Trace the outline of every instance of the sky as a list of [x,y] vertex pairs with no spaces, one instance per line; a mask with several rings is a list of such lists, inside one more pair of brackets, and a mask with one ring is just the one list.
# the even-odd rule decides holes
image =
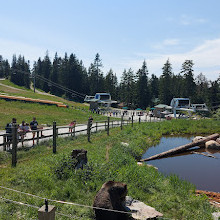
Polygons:
[[51,59],[53,59],[56,51],[62,58],[66,51],[69,56],[72,53],[76,55],[79,60],[82,60],[86,69],[93,62],[96,54],[99,53],[103,65],[102,69],[105,75],[111,68],[119,79],[125,69],[131,68],[135,73],[141,67],[144,59],[147,63],[149,75],[154,74],[159,77],[162,73],[162,68],[168,58],[172,66],[174,74],[178,74],[184,61],[187,60],[193,60],[194,64],[194,73],[195,77],[202,72],[208,80],[215,80],[219,77],[220,69],[220,0],[193,0],[189,1],[173,0],[73,0],[43,0],[34,1],[22,0],[0,0],[0,55],[11,62],[13,54],[24,56],[26,60],[30,60],[31,64],[40,57],[43,58],[48,50]]

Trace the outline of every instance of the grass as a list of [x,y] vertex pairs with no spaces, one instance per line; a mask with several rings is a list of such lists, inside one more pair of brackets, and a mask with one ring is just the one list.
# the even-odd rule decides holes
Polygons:
[[[23,96],[30,98],[35,98],[49,100],[62,102],[69,105],[71,108],[59,108],[55,106],[52,106],[34,103],[28,103],[17,101],[10,101],[0,100],[0,129],[4,129],[6,124],[10,122],[13,117],[16,117],[19,124],[23,119],[27,122],[32,121],[33,116],[37,117],[38,123],[41,124],[47,124],[51,125],[55,119],[58,125],[66,125],[70,123],[70,121],[75,120],[79,123],[86,123],[88,118],[91,114],[87,105],[66,100],[59,97],[53,96],[44,95],[35,93],[31,90],[26,89],[26,88],[15,85],[8,80],[3,80],[5,81],[0,81],[0,83],[14,87],[15,89],[10,88],[0,85],[0,93],[5,93],[9,95]],[[106,119],[106,117],[94,114],[93,115],[94,120],[101,120]]]
[[[0,185],[12,188],[44,197],[52,199],[68,201],[91,206],[96,193],[104,182],[110,180],[121,181],[128,184],[128,194],[134,198],[140,200],[162,212],[166,218],[179,219],[207,220],[212,219],[211,214],[215,209],[210,206],[206,196],[195,196],[195,186],[188,182],[181,180],[176,175],[165,176],[154,169],[146,166],[138,166],[137,162],[148,147],[158,143],[163,134],[207,134],[216,132],[220,132],[220,122],[211,120],[192,121],[180,120],[173,120],[164,122],[135,124],[133,128],[129,125],[122,130],[115,128],[110,130],[110,136],[107,136],[106,132],[100,132],[92,135],[90,144],[85,136],[81,136],[76,139],[66,138],[57,140],[57,154],[52,154],[51,146],[53,142],[46,142],[33,149],[26,152],[19,150],[18,157],[18,163],[16,168],[12,168],[10,164],[10,155],[5,153],[0,154],[2,161],[0,172]],[[9,203],[0,202],[0,219],[7,219],[10,213],[10,219],[36,219],[37,215],[37,210]],[[83,149],[88,150],[88,165],[82,170],[72,170],[69,157],[73,149]],[[94,217],[91,209],[67,205],[56,204],[49,202],[58,208],[58,212],[74,215],[83,219],[91,219]],[[45,201],[39,199],[11,192],[0,188],[0,192],[1,196],[7,198],[41,207]],[[121,145],[122,141],[130,144],[126,147]],[[57,219],[67,219],[58,215]]]

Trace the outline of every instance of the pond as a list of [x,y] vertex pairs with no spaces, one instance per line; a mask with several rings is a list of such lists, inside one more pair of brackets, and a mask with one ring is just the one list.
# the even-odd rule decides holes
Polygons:
[[[195,149],[194,152],[202,152],[210,154],[216,157],[216,158],[207,157],[200,154],[194,154],[190,151],[186,153],[182,153],[171,157],[161,159],[149,161],[147,163],[157,167],[159,171],[165,174],[174,174],[178,175],[182,179],[184,179],[194,184],[197,189],[218,192],[220,192],[220,150],[208,150],[204,148],[202,149]],[[190,143],[194,137],[165,137],[167,136],[161,138],[161,140],[159,144],[148,149],[141,159],[143,159],[179,146]]]

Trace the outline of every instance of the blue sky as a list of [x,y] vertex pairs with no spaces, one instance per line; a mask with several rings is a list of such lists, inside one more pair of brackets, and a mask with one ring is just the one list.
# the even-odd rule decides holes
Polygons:
[[23,55],[32,62],[40,57],[44,57],[47,49],[52,60],[56,51],[59,55],[63,57],[65,52],[74,54],[83,61],[84,65],[88,68],[93,61],[96,53],[100,54],[103,65],[103,72],[106,73],[111,67],[120,80],[120,78],[124,69],[132,68],[136,72],[141,66],[144,60],[146,60],[149,72],[160,76],[162,72],[162,68],[167,59],[169,58],[175,74],[179,73],[183,62],[187,59],[192,59],[194,63],[195,76],[202,72],[209,80],[215,80],[219,77],[220,69],[220,0],[194,0],[190,1],[166,0],[108,0],[79,0],[51,1],[47,0],[30,1],[22,0],[18,1],[12,0],[5,1],[0,0],[0,55],[10,60],[13,54],[19,55]]

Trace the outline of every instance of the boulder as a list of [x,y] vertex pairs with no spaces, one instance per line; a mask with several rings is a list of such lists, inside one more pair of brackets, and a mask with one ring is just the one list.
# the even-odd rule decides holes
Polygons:
[[126,206],[132,213],[132,217],[135,219],[147,220],[148,219],[156,219],[158,217],[162,217],[163,215],[163,214],[155,210],[155,208],[151,207],[140,201],[136,200],[129,196],[126,196]]
[[[197,141],[205,139],[205,137],[201,136],[198,136],[194,137],[195,138],[191,141],[193,142],[197,142]],[[201,145],[198,146],[200,147],[205,147],[205,144],[201,144]]]
[[217,137],[216,142],[220,144],[220,138],[218,138]]
[[130,145],[129,144],[125,142],[121,142],[121,145],[126,147]]
[[209,140],[211,141],[207,141],[205,144],[205,147],[208,149],[219,149],[220,151],[220,144],[217,142],[213,140]]

